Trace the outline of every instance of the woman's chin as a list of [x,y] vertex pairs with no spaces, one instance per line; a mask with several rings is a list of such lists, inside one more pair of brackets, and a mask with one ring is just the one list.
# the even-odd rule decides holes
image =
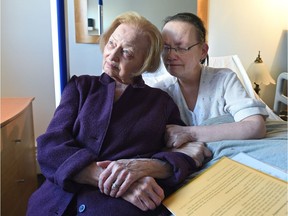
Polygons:
[[122,80],[116,75],[110,71],[104,71],[105,73],[113,79],[118,82],[121,82],[122,84]]

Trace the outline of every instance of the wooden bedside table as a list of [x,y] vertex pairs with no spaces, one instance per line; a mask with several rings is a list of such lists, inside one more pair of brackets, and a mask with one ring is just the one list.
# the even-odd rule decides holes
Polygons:
[[36,160],[35,155],[35,143],[33,122],[32,105],[33,98],[1,98],[1,215],[17,216],[26,215],[26,210],[29,197],[37,188]]

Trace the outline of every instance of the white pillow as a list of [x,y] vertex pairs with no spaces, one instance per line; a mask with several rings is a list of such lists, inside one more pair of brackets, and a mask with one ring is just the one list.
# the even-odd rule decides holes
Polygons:
[[153,73],[146,72],[142,74],[142,76],[146,84],[152,87],[155,87],[155,84],[161,81],[166,80],[167,80],[167,78],[173,79],[177,79],[171,75],[170,74],[166,69],[164,64],[161,58],[161,63],[158,69]]

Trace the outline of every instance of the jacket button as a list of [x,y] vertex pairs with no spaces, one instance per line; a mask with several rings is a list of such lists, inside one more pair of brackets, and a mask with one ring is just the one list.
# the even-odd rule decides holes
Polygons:
[[81,213],[85,211],[86,207],[84,204],[81,204],[78,209],[79,213]]

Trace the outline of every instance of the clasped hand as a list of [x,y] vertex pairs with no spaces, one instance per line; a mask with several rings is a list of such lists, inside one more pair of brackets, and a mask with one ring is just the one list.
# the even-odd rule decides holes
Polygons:
[[98,186],[101,192],[113,197],[120,197],[134,205],[144,211],[152,210],[159,206],[164,198],[164,192],[162,188],[158,185],[153,177],[147,176],[146,177],[147,173],[145,167],[146,160],[128,159],[124,159],[116,161],[107,161],[97,162],[97,166],[101,167],[103,170],[99,176]]
[[97,165],[103,169],[103,170],[99,176],[98,187],[101,192],[112,197],[119,197],[123,195],[131,185],[133,183],[145,175],[144,171],[140,168],[142,167],[138,165],[138,160],[124,159],[114,161],[105,161],[97,162]]
[[166,128],[166,135],[165,133],[166,144],[168,151],[175,152],[181,152],[191,157],[195,162],[197,167],[201,167],[203,164],[206,158],[210,158],[212,156],[212,152],[209,150],[204,142],[196,141],[195,134],[191,134],[191,131],[188,130],[187,127],[184,127],[176,125],[167,125]]
[[[159,206],[164,198],[164,191],[157,183],[154,178],[155,177],[165,178],[165,175],[169,174],[165,168],[163,172],[164,165],[160,161],[151,159],[124,159],[116,161],[104,161],[92,163],[72,178],[79,183],[92,185],[99,188],[101,192],[113,197],[120,197],[144,211],[148,210],[152,210]],[[149,176],[154,174],[154,177]],[[162,171],[158,168],[161,167]]]

